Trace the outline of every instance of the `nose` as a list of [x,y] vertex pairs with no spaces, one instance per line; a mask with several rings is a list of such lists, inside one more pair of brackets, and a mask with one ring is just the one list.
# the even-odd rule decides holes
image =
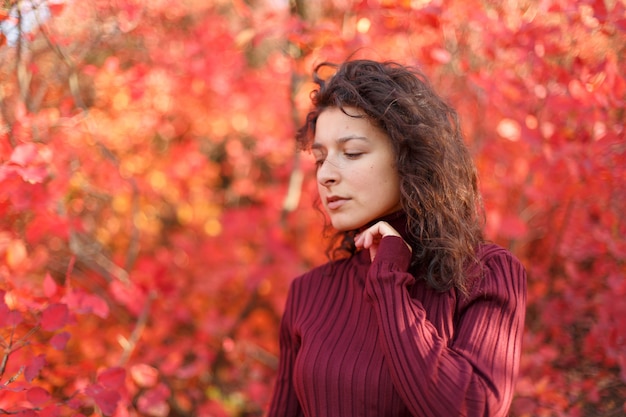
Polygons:
[[317,180],[320,185],[324,186],[328,186],[336,184],[339,180],[339,168],[326,158],[317,169]]

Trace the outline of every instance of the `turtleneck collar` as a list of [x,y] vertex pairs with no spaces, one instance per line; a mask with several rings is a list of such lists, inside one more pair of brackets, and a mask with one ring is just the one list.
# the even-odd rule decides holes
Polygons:
[[408,242],[410,234],[408,229],[407,220],[407,214],[402,210],[400,210],[387,215],[376,219],[372,221],[362,228],[361,231],[375,224],[380,221],[384,221],[390,224],[401,236],[404,240]]
[[[405,212],[400,210],[376,219],[370,222],[357,231],[359,232],[366,229],[380,221],[384,221],[388,223],[397,231],[405,241],[409,242],[410,233],[408,232],[407,221],[407,216]],[[371,263],[369,251],[365,250],[361,250],[357,252],[357,258],[360,263],[367,265]]]

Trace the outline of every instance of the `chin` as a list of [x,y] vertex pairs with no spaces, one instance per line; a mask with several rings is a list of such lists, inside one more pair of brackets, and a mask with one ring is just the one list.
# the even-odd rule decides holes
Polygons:
[[352,221],[347,221],[338,219],[334,220],[331,217],[331,223],[334,229],[335,229],[340,232],[345,232],[353,230],[356,230],[362,227],[365,223],[363,223]]
[[333,224],[333,228],[339,232],[345,232],[356,229],[357,228],[346,227],[342,225],[337,226]]

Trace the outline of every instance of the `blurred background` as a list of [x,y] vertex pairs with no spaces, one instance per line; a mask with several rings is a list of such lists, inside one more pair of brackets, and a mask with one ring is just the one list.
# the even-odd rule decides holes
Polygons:
[[622,0],[317,0],[5,0],[0,3],[0,297],[0,413],[27,416],[262,416],[269,400],[277,364],[279,322],[288,285],[298,274],[326,260],[323,216],[314,208],[313,161],[309,154],[296,152],[294,133],[308,110],[312,67],[323,61],[340,62],[350,57],[392,60],[420,67],[461,115],[464,131],[479,168],[487,215],[486,236],[511,250],[525,263],[529,276],[528,309],[522,366],[511,416],[626,416],[626,203],[626,139],[624,129],[626,94],[626,2]]

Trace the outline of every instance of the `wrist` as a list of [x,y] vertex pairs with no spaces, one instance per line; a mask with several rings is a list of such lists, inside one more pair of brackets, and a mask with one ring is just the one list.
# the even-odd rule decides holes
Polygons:
[[400,236],[390,235],[382,238],[380,242],[374,262],[375,263],[383,262],[392,264],[400,270],[407,271],[411,262],[412,252],[404,240]]

